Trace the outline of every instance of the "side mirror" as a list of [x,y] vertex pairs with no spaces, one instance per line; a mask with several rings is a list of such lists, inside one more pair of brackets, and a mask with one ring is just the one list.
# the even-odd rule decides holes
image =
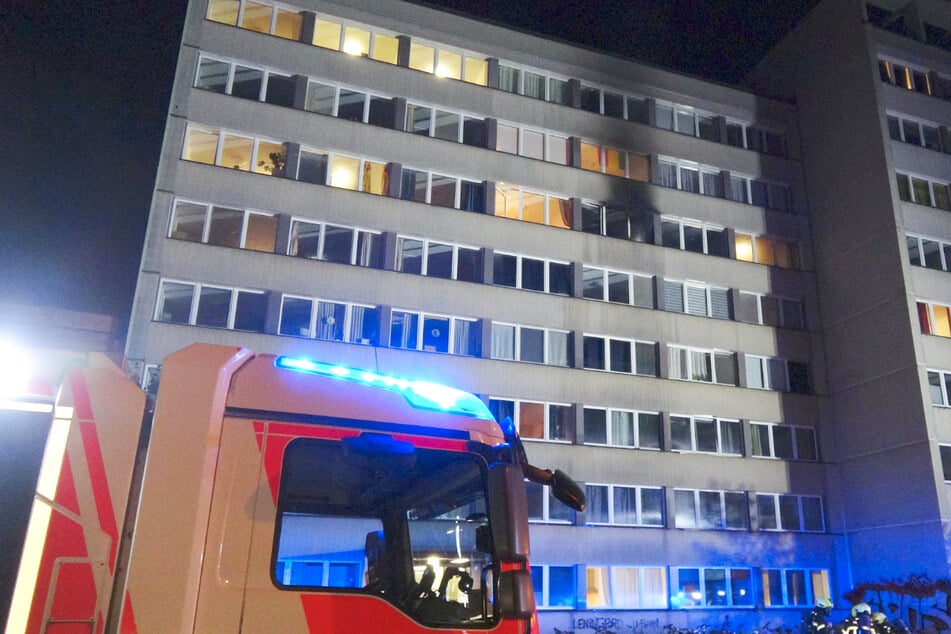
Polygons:
[[578,512],[584,511],[586,504],[586,496],[584,490],[569,476],[557,468],[552,474],[551,483],[551,489],[554,496],[563,503]]
[[536,608],[531,573],[527,570],[513,570],[500,573],[499,578],[499,588],[498,592],[500,613],[505,617],[519,619],[527,619],[533,616]]
[[507,463],[496,463],[490,466],[488,475],[489,491],[489,511],[493,545],[496,555],[501,561],[512,562],[526,562],[530,553],[529,542],[529,530],[526,493],[522,470],[518,466]]

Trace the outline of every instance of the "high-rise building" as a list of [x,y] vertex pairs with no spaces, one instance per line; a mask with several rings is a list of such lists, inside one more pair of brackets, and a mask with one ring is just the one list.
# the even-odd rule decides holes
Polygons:
[[[885,41],[882,72],[915,85],[919,64],[934,92],[951,73],[946,52],[867,26],[863,3],[828,0],[762,66],[753,93],[400,0],[294,0],[192,0],[188,9],[126,351],[149,385],[164,356],[196,340],[242,346],[452,384],[481,395],[499,417],[512,416],[536,464],[564,469],[585,485],[589,507],[578,514],[529,485],[535,590],[543,632],[651,623],[795,621],[818,596],[838,596],[868,572],[862,557],[886,559],[874,544],[875,532],[929,541],[918,556],[896,554],[900,574],[927,560],[930,572],[948,571],[941,532],[946,501],[939,455],[940,411],[930,404],[951,376],[951,347],[917,332],[916,301],[932,333],[951,336],[943,274],[912,267],[945,263],[941,212],[901,202],[926,195],[937,208],[947,203],[948,157],[930,149],[936,123],[951,121],[948,102],[880,83],[872,42]],[[816,40],[831,61],[847,43],[817,32],[828,12],[868,58],[847,68],[802,63],[817,76],[769,69]],[[923,490],[928,498],[882,510],[884,494]],[[923,101],[922,110],[884,112],[889,96]],[[892,117],[903,141],[917,129],[919,149],[888,140]],[[911,157],[896,181],[891,154]],[[865,119],[833,114],[855,107]],[[947,148],[948,129],[939,128],[938,143]]]
[[799,113],[804,178],[810,214],[827,377],[822,419],[830,435],[822,457],[835,465],[832,473],[840,494],[827,504],[843,534],[855,583],[925,574],[932,579],[947,578],[951,559],[951,409],[951,321],[951,276],[944,274],[951,269],[951,134],[951,5],[943,0],[847,2],[831,0],[820,4],[763,60],[750,80],[755,89],[796,101]]

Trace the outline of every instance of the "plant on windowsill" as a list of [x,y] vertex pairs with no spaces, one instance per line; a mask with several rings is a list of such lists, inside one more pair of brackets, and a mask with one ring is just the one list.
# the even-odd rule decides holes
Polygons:
[[257,166],[263,167],[266,172],[273,176],[283,176],[284,174],[286,162],[286,154],[283,152],[273,152],[268,154],[268,161],[259,161]]

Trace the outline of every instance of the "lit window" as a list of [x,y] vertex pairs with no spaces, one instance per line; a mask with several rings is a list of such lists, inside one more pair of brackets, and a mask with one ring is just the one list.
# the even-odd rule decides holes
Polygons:
[[395,65],[398,61],[399,40],[395,37],[388,36],[379,34],[375,34],[373,38],[373,51],[371,57],[376,60]]
[[342,30],[341,24],[323,19],[317,19],[315,25],[313,44],[317,46],[334,50],[339,50]]
[[342,51],[347,54],[357,56],[369,56],[370,36],[369,31],[356,27],[348,26],[344,28]]
[[670,603],[672,608],[725,608],[733,606],[753,607],[752,570],[745,568],[672,568],[670,572],[671,576],[671,599]]
[[239,6],[239,0],[209,0],[207,18],[210,20],[234,26],[237,22]]
[[409,65],[410,68],[428,73],[433,73],[434,69],[434,59],[435,51],[433,47],[415,42],[411,42],[410,48]]

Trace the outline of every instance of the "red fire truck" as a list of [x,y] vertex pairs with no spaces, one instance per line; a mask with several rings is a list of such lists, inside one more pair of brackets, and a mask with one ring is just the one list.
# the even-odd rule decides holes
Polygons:
[[257,355],[245,349],[197,343],[166,358],[155,404],[115,367],[105,362],[71,370],[61,387],[40,474],[6,630],[7,634],[274,632],[406,633],[427,631],[523,633],[537,630],[530,571],[524,478],[548,484],[559,499],[581,510],[585,495],[567,475],[530,466],[511,421],[497,422],[477,396],[451,388],[297,358]]

